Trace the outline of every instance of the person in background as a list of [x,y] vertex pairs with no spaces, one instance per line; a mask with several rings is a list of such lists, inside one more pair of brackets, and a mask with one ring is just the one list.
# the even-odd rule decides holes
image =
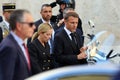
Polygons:
[[[54,32],[56,28],[55,27],[56,24],[54,23],[50,20],[52,15],[52,9],[50,5],[48,4],[43,4],[41,8],[40,15],[41,13],[41,18],[35,22],[36,29],[35,32],[38,30],[38,26],[43,23],[47,23],[52,26],[50,27],[53,27],[54,31],[53,30],[52,36],[50,40],[48,42],[50,46],[50,52],[52,55],[52,49],[54,38]],[[31,39],[28,39],[28,46],[31,41]]]
[[1,74],[0,79],[3,80],[24,80],[26,78],[31,76],[31,67],[30,63],[29,54],[27,50],[27,47],[25,45],[25,39],[31,37],[32,37],[35,27],[33,18],[30,12],[26,10],[20,9],[13,11],[10,16],[9,23],[10,23],[11,31],[9,35],[5,38],[3,40],[0,44],[0,76]]
[[59,14],[55,15],[52,15],[51,20],[52,21],[56,23],[58,23],[62,18],[63,20],[63,12],[65,8],[71,8],[75,9],[75,0],[56,0],[49,5],[53,8],[58,5],[57,4],[59,5]]
[[36,29],[35,32],[37,31],[38,27],[41,23],[46,23],[50,24],[53,28],[55,31],[55,26],[54,28],[55,23],[50,20],[52,16],[52,9],[50,5],[48,4],[43,4],[40,11],[41,17],[40,19],[35,22]]
[[[81,34],[80,37],[83,44],[84,44],[84,39],[83,32],[81,19],[79,17],[78,22],[77,29],[81,30],[77,33]],[[56,29],[55,34],[61,30],[63,27],[64,29],[65,24],[64,23],[64,17],[63,19],[59,21],[57,25],[59,26],[57,30]],[[63,16],[65,17],[65,15],[69,12],[75,12],[73,8],[65,8],[63,12]]]
[[63,19],[63,11],[66,7],[66,3],[67,4],[65,0],[55,0],[57,1],[50,4],[50,5],[52,8],[58,5],[56,4],[59,4],[59,14],[55,15],[57,16],[53,15],[52,14],[51,20],[52,22],[57,23],[59,22],[59,20]]
[[52,26],[47,23],[43,23],[39,25],[38,30],[39,31],[35,32],[32,38],[32,42],[28,45],[28,49],[30,54],[32,69],[32,71],[33,75],[47,70],[54,68],[54,66],[52,58],[50,54],[50,47],[48,43],[48,41],[51,37],[53,30]]
[[2,6],[3,15],[4,19],[3,20],[0,24],[0,26],[2,29],[3,34],[3,38],[5,38],[9,33],[10,32],[9,21],[8,22],[11,12],[13,12],[15,9],[16,8],[15,3],[3,3]]
[[[2,29],[0,26],[0,43],[3,39],[3,35],[2,32],[3,34]],[[2,16],[0,16],[0,25],[3,20]]]
[[87,49],[87,47],[83,47],[83,43],[80,37],[82,37],[82,34],[79,33],[81,33],[79,29],[77,29],[78,21],[79,17],[77,13],[75,12],[68,12],[65,16],[64,18],[64,22],[65,24],[64,28],[57,33],[55,34],[54,41],[53,54],[57,63],[58,63],[60,67],[65,66],[74,65],[78,65],[87,64],[86,57],[88,56],[85,54],[85,50]]
[[0,26],[0,44],[3,39],[2,30],[2,29]]
[[1,15],[0,16],[0,24],[3,20],[3,19]]
[[[65,8],[63,12],[63,17],[69,12],[75,12],[73,8]],[[82,22],[79,16],[78,23],[78,24],[77,28],[80,29],[82,35],[83,35]],[[64,27],[65,23],[64,25],[64,18],[62,19],[57,23],[58,29]]]

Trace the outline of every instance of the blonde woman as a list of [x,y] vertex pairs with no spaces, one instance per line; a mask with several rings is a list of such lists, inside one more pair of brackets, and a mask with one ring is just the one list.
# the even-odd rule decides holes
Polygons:
[[53,29],[50,25],[46,23],[43,23],[39,25],[38,30],[39,31],[35,32],[32,38],[32,42],[28,45],[28,49],[30,54],[31,62],[32,70],[32,74],[36,74],[42,72],[53,68],[54,66],[52,64],[52,59],[50,55],[50,47],[48,43],[48,41],[51,37],[53,30]]

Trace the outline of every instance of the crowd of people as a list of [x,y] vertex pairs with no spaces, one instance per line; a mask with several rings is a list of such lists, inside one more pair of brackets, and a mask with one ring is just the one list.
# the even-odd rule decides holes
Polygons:
[[[82,22],[78,14],[74,10],[75,7],[67,7],[67,3],[64,0],[60,2],[56,2],[59,0],[55,0],[57,1],[50,4],[43,4],[40,11],[41,18],[39,20],[35,21],[34,22],[33,17],[29,11],[24,9],[15,9],[15,4],[9,4],[11,3],[5,4],[3,6],[3,15],[5,20],[1,21],[0,26],[0,80],[23,80],[26,78],[41,72],[61,67],[73,65],[80,65],[87,64],[87,59],[86,61],[87,56],[85,53],[87,47],[84,47],[84,40],[82,26]],[[60,14],[55,16],[56,15],[52,15],[52,8],[57,4],[59,4],[60,8]],[[27,44],[25,41],[27,38]]]

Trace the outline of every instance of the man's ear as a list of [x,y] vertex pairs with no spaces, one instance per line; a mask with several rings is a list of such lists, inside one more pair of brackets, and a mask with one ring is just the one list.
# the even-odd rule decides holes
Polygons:
[[21,30],[21,27],[23,25],[18,22],[16,22],[16,28],[17,30]]

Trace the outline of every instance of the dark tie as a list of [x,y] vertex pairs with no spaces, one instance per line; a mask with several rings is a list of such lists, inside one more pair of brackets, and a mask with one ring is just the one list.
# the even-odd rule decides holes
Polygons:
[[27,57],[27,62],[29,71],[31,68],[30,62],[30,58],[27,46],[26,46],[24,42],[23,44]]
[[73,42],[76,46],[77,45],[76,34],[74,33],[72,33],[70,34],[72,39],[72,44]]

